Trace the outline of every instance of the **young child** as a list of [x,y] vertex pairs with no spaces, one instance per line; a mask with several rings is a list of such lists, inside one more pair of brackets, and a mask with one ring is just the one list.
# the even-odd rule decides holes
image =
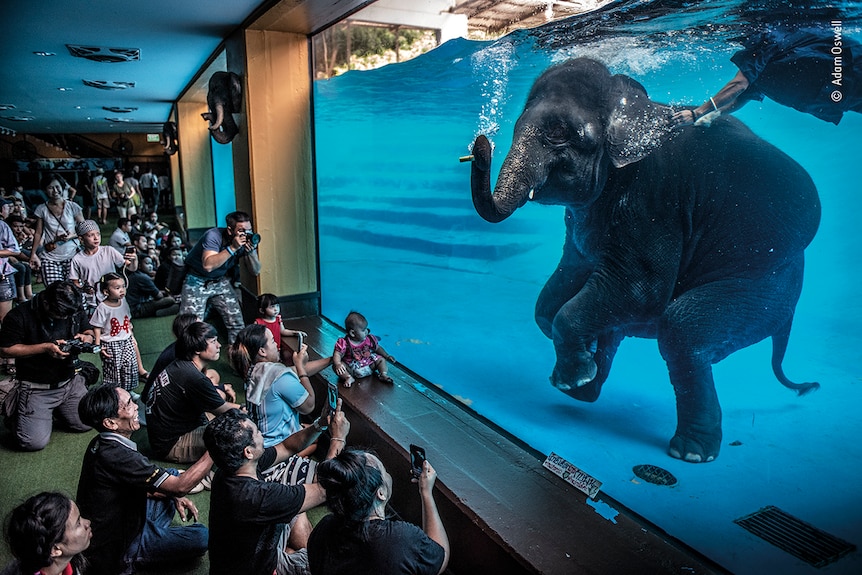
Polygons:
[[99,288],[105,298],[97,307],[90,320],[95,336],[95,345],[102,345],[101,354],[103,365],[103,383],[121,387],[130,392],[136,388],[139,382],[138,363],[132,329],[130,309],[124,299],[126,287],[124,277],[112,272],[105,275],[100,282]]
[[90,314],[102,298],[97,296],[96,289],[100,279],[126,265],[131,270],[137,269],[137,262],[132,254],[122,254],[113,248],[101,246],[101,235],[99,225],[94,220],[86,220],[76,224],[76,232],[80,239],[83,249],[72,257],[70,266],[69,277],[79,287],[84,291],[86,299],[85,304]]
[[[283,337],[297,338],[301,334],[304,339],[308,337],[305,332],[289,329],[284,326],[280,313],[280,305],[275,294],[265,293],[258,297],[258,317],[254,323],[267,327],[271,332],[278,348],[280,349],[281,362],[292,367],[294,349],[299,349],[298,341],[292,346],[282,341]],[[306,364],[307,375],[313,375],[330,365],[332,357],[328,357],[315,360],[309,360]]]
[[388,367],[387,360],[394,363],[395,359],[384,350],[379,344],[379,339],[369,332],[367,319],[357,311],[351,311],[345,320],[345,326],[348,336],[339,338],[336,342],[332,358],[334,370],[345,387],[350,387],[355,380],[370,376],[376,370],[379,381],[392,384],[393,380],[388,374]]

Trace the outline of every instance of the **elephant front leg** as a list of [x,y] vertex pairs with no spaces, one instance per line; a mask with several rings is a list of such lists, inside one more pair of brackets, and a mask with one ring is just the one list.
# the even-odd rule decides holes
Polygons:
[[[578,301],[583,302],[585,298],[578,296],[568,302],[555,316],[552,327],[552,334],[557,360],[551,376],[551,384],[558,389],[579,400],[592,402],[598,398],[604,378],[599,382],[597,376],[599,372],[596,353],[600,351],[598,337],[599,330],[590,330],[581,317],[585,310],[578,305]],[[602,375],[607,376],[607,369]]]
[[712,375],[712,369],[710,363],[695,365],[673,365],[669,363],[670,377],[675,391],[677,406],[677,429],[669,444],[668,453],[673,457],[695,463],[712,461],[718,457],[722,438],[721,421],[721,411]]

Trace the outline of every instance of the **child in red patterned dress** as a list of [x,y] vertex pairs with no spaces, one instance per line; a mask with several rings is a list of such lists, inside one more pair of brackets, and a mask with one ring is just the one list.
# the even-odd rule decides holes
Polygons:
[[[306,332],[286,328],[283,323],[280,313],[280,306],[276,294],[266,293],[258,297],[258,316],[254,323],[267,327],[272,334],[280,353],[281,362],[288,366],[293,366],[293,353],[301,347],[298,343],[300,337],[304,339],[308,337]],[[330,365],[332,357],[330,357],[307,361],[305,368],[308,375],[314,375]],[[293,345],[287,343],[283,338],[297,338],[297,344]]]

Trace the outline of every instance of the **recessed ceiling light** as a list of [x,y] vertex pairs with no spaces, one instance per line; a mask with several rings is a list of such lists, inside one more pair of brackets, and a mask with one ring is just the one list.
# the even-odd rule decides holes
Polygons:
[[111,81],[99,80],[89,80],[83,79],[82,82],[88,86],[104,90],[122,90],[136,87],[135,86],[135,82]]
[[38,56],[46,56],[44,57],[50,56],[54,56],[57,54],[53,52],[41,51],[34,51],[33,53]]
[[4,111],[17,108],[15,107],[17,106],[10,104],[0,104],[0,111]]
[[62,92],[71,91],[72,91],[72,88],[60,87],[57,89]]
[[140,49],[134,48],[114,48],[90,46],[72,45],[65,45],[72,56],[83,58],[98,62],[107,63],[127,62],[140,60]]

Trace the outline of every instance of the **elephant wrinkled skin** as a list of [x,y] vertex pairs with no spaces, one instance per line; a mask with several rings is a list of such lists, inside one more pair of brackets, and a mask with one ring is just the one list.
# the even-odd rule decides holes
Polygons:
[[238,126],[232,115],[241,112],[242,96],[242,84],[241,77],[232,72],[224,72],[220,71],[214,73],[211,77],[208,84],[207,103],[210,111],[200,115],[210,123],[209,130],[214,140],[221,144],[226,144],[232,141],[239,131]]
[[554,386],[579,400],[597,400],[618,346],[625,336],[656,338],[676,395],[678,424],[668,449],[671,456],[693,462],[708,462],[718,456],[721,440],[721,412],[710,367],[732,353],[771,336],[773,340],[772,368],[780,382],[801,395],[820,386],[816,383],[793,383],[783,375],[782,364],[803,279],[803,252],[816,233],[821,215],[818,195],[810,176],[793,159],[755,135],[736,119],[722,116],[708,128],[689,127],[674,132],[669,126],[670,108],[650,101],[643,87],[627,76],[612,76],[602,63],[581,57],[549,68],[536,81],[514,129],[513,145],[503,163],[493,195],[490,188],[491,143],[479,135],[473,147],[472,190],[475,210],[487,221],[500,222],[528,201],[565,206],[566,237],[561,261],[538,297],[535,315],[539,327],[554,343],[557,360],[550,380]]

